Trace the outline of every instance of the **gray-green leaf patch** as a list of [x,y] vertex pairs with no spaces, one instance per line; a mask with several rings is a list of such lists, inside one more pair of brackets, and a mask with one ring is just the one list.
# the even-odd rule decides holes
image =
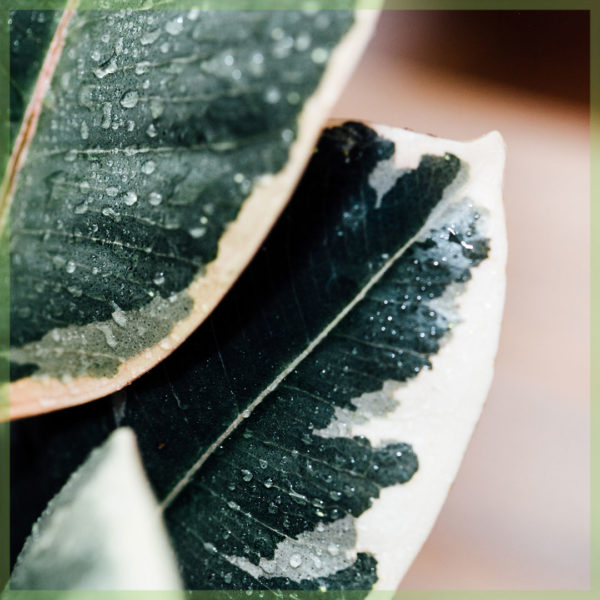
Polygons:
[[[167,360],[127,389],[115,413],[113,402],[69,411],[69,429],[97,438],[118,421],[136,430],[145,464],[165,516],[186,586],[193,589],[393,589],[427,534],[454,475],[489,385],[502,305],[504,246],[499,189],[503,148],[495,135],[469,145],[352,123],[326,130],[289,206],[248,269],[206,323]],[[42,491],[58,484],[60,473],[46,474],[44,461],[67,462],[90,447],[84,442],[67,442],[55,415],[14,425],[15,456],[30,451],[37,457],[27,469],[14,464],[13,503],[17,502],[34,472]],[[44,456],[35,454],[36,444],[43,444]]]
[[[365,41],[373,18],[358,20],[352,10],[318,11],[165,11],[80,11],[69,19],[65,42],[39,113],[35,134],[25,143],[26,161],[18,171],[10,215],[11,281],[11,355],[13,379],[48,376],[65,381],[85,376],[112,378],[127,361],[164,340],[179,322],[190,322],[166,344],[174,348],[209,311],[245,265],[285,202],[328,109]],[[13,43],[25,44],[29,38],[17,24],[34,17],[16,11],[13,16]],[[122,376],[121,386],[144,370],[137,366]],[[160,317],[153,322],[155,303],[161,304]],[[15,99],[15,120],[23,110]],[[337,48],[342,53],[330,70]],[[15,387],[15,403],[21,392]]]

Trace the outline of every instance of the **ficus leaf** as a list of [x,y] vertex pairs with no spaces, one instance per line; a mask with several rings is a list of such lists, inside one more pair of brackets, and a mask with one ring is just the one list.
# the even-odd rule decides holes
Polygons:
[[24,89],[12,119],[22,119],[2,191],[3,223],[10,204],[11,372],[11,418],[40,413],[101,396],[122,387],[168,355],[211,311],[253,255],[289,197],[314,144],[322,123],[366,42],[377,11],[224,10],[64,11],[58,18],[48,11],[13,13],[13,46],[38,52],[31,63],[40,67],[34,82],[31,65],[17,87]]
[[[168,359],[116,397],[58,414],[14,424],[14,504],[19,503],[34,476],[42,498],[64,475],[60,470],[117,425],[126,424],[136,431],[147,471],[161,504],[187,588],[200,589],[394,589],[430,530],[456,471],[490,385],[503,303],[506,250],[501,194],[504,149],[496,132],[472,143],[460,143],[387,128],[348,123],[326,130],[291,201],[254,260],[210,318]],[[34,456],[33,462],[19,467],[20,456]]]
[[103,445],[95,450],[53,499],[36,523],[17,561],[10,580],[10,590],[59,590],[80,589],[103,590],[174,590],[182,588],[178,570],[165,529],[143,469],[132,432],[125,427],[115,431]]

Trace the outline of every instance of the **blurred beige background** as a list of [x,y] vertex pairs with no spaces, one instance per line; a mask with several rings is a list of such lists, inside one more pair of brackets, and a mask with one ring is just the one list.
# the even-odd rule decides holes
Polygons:
[[511,11],[386,11],[380,20],[376,35],[334,112],[335,117],[369,120],[466,141],[497,128],[508,145],[504,193],[509,243],[508,282],[504,320],[494,382],[481,419],[469,447],[457,479],[433,531],[400,587],[406,589],[587,589],[589,585],[589,89],[589,24],[587,12]]

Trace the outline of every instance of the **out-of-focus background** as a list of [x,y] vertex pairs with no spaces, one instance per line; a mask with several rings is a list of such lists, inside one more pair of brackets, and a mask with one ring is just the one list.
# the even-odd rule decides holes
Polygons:
[[589,13],[580,11],[384,11],[374,39],[334,111],[335,118],[358,118],[466,141],[497,128],[503,135],[507,148],[504,194],[509,243],[508,282],[503,328],[492,389],[456,481],[432,533],[402,583],[403,589],[589,589]]

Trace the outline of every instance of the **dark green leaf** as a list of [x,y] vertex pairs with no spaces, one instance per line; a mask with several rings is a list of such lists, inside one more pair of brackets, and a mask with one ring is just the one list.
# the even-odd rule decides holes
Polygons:
[[[206,323],[172,356],[121,394],[92,407],[15,425],[14,505],[29,494],[31,476],[48,491],[65,475],[58,470],[46,477],[46,469],[83,456],[90,446],[80,436],[100,437],[103,431],[124,423],[137,433],[148,474],[162,504],[187,587],[199,589],[393,589],[427,535],[455,473],[489,386],[503,300],[505,248],[500,191],[503,149],[496,134],[469,145],[350,122],[326,131],[288,208],[243,276]],[[29,452],[34,461],[25,467],[19,463]]]
[[[353,11],[205,11],[88,11],[62,16],[55,38],[65,29],[65,43],[53,69],[50,86],[41,103],[32,102],[32,117],[39,117],[34,135],[21,135],[13,152],[27,157],[23,165],[13,167],[8,177],[16,176],[11,209],[11,355],[13,379],[13,416],[42,412],[102,395],[121,387],[171,352],[214,307],[258,247],[292,190],[328,110],[366,40],[375,12],[356,18]],[[13,41],[24,49],[13,64],[16,70],[28,54],[30,37],[42,49],[50,32],[48,26],[36,36],[21,26],[50,13],[13,13]],[[39,52],[23,74],[29,90],[34,69],[46,57]],[[15,91],[13,119],[20,119],[23,103]],[[59,20],[45,16],[44,26]]]

